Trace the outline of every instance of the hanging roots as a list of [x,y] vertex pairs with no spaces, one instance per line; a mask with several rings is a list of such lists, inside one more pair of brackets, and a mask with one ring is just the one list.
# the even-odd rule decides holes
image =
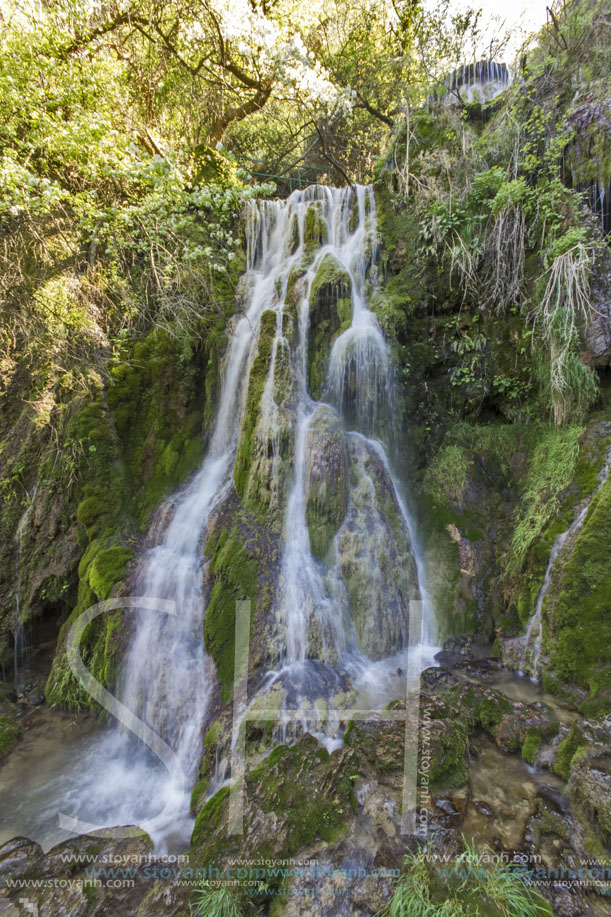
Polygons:
[[479,280],[477,272],[477,257],[472,254],[464,240],[458,233],[454,233],[453,244],[446,243],[448,247],[451,261],[450,266],[450,279],[456,274],[463,293],[463,303],[468,294],[476,298],[479,292]]
[[491,311],[502,313],[510,306],[520,305],[523,299],[526,225],[525,214],[520,207],[516,206],[503,210],[497,215],[491,232],[487,235],[484,250],[484,273],[482,289],[483,305]]
[[588,324],[591,316],[591,309],[589,301],[589,278],[591,266],[591,260],[587,249],[583,243],[579,242],[565,253],[556,257],[547,272],[549,276],[543,297],[533,316],[535,327],[539,326],[543,339],[549,344],[554,337],[568,344],[576,340],[580,323]]
[[548,278],[544,294],[539,304],[531,314],[535,331],[539,330],[540,335],[548,349],[550,357],[550,381],[553,415],[556,426],[566,422],[575,408],[580,410],[590,404],[597,392],[596,378],[578,357],[575,348],[579,341],[580,327],[590,324],[592,309],[589,298],[590,255],[585,245],[580,242],[564,253],[556,257],[547,272]]

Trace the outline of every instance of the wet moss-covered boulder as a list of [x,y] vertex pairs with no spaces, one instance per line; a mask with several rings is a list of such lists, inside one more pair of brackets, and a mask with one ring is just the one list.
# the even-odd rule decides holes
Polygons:
[[360,649],[371,657],[380,658],[389,655],[407,645],[409,627],[410,603],[420,599],[415,562],[393,484],[387,469],[375,449],[361,437],[352,433],[349,437],[350,489],[350,503],[346,518],[337,536],[337,562],[347,591],[353,623]]
[[[60,843],[44,853],[40,845],[25,837],[17,837],[0,846],[0,888],[2,892],[2,914],[27,913],[26,905],[40,914],[67,915],[82,917],[92,913],[137,914],[141,917],[158,917],[162,914],[177,917],[188,912],[188,890],[159,879],[157,874],[164,861],[155,861],[150,838],[137,827],[120,828],[115,830],[129,832],[127,837],[112,837],[113,828],[108,827],[108,837],[81,835]],[[106,868],[109,863],[129,871],[129,880],[119,882]]]
[[229,855],[284,858],[289,857],[319,839],[333,844],[346,832],[356,807],[356,801],[350,776],[357,767],[355,751],[348,748],[338,750],[331,755],[308,734],[292,746],[280,745],[257,767],[246,775],[244,785],[243,834],[228,832],[230,787],[221,788],[198,813],[191,840],[192,855],[197,864],[215,865],[221,870]]
[[352,318],[351,283],[349,275],[333,255],[327,253],[321,260],[311,285],[309,302],[310,310],[310,324],[308,342],[308,381],[311,394],[317,399],[321,398],[327,375],[329,355],[335,339],[350,326]]
[[312,552],[318,558],[324,558],[336,533],[344,519],[348,508],[349,488],[348,460],[345,434],[337,414],[328,406],[320,406],[309,424],[306,442],[305,498],[307,522]]
[[307,255],[312,255],[323,245],[327,242],[328,236],[327,225],[322,214],[322,209],[321,202],[315,202],[307,210],[304,223],[304,247]]
[[387,710],[371,715],[367,719],[351,721],[346,731],[344,739],[347,745],[357,750],[368,762],[381,779],[395,773],[406,773],[406,736],[419,735],[418,761],[422,777],[426,777],[426,785],[438,787],[454,787],[462,785],[468,778],[467,749],[467,735],[460,721],[452,722],[452,710],[443,704],[440,698],[423,696],[407,706],[404,700],[391,704]]
[[269,525],[279,528],[283,514],[283,501],[285,494],[286,474],[293,447],[293,417],[291,407],[296,392],[289,337],[292,333],[292,321],[288,312],[280,313],[267,309],[261,316],[256,353],[250,367],[245,407],[243,412],[234,469],[234,484],[245,506],[261,514],[265,513]]

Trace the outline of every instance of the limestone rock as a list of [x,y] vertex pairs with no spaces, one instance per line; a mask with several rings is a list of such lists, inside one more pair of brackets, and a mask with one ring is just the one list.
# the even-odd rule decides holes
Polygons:
[[368,441],[358,435],[350,435],[349,440],[351,497],[347,517],[337,536],[337,562],[347,591],[359,648],[372,658],[380,658],[396,652],[407,645],[411,601],[419,600],[416,569],[409,541],[392,482],[380,457]]
[[348,508],[349,490],[348,459],[345,433],[337,414],[330,408],[324,405],[318,408],[308,428],[306,444],[305,497],[307,522],[312,552],[318,558],[324,558],[336,533],[344,520]]
[[333,255],[327,253],[321,260],[310,288],[310,325],[308,339],[308,377],[310,392],[314,398],[321,399],[327,375],[329,354],[336,338],[349,327],[352,319],[351,284],[350,277]]

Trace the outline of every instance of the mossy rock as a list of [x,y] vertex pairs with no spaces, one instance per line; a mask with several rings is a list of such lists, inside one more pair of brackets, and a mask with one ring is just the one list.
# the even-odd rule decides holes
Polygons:
[[130,549],[119,546],[114,546],[97,553],[89,569],[89,583],[99,599],[107,599],[115,586],[120,582],[124,575],[128,564],[133,554]]
[[[421,729],[421,767],[423,749],[427,747],[428,755],[428,777],[432,787],[445,789],[461,786],[468,780],[469,772],[467,756],[468,744],[468,735],[460,722],[452,722],[445,720],[433,720],[428,725],[424,723]],[[426,746],[422,742],[426,730],[427,740]]]
[[350,326],[352,319],[351,283],[349,275],[333,255],[328,253],[321,260],[311,285],[309,302],[310,312],[310,325],[308,339],[309,388],[312,395],[317,401],[321,398],[326,380],[329,355],[334,342],[338,336]]
[[392,481],[378,453],[361,437],[350,437],[348,446],[350,489],[350,500],[347,515],[336,537],[336,559],[345,586],[359,648],[371,658],[383,658],[403,648],[408,643],[411,602],[420,600],[416,567],[408,531],[403,520]]
[[552,765],[552,770],[566,781],[570,778],[572,764],[575,757],[580,751],[586,747],[586,743],[581,734],[576,724],[573,724],[566,738],[561,741],[556,750]]
[[501,693],[492,689],[478,685],[461,685],[450,688],[448,695],[448,702],[454,706],[458,714],[467,724],[470,732],[479,727],[495,737],[497,728],[505,716],[514,712],[513,704]]
[[521,751],[521,755],[524,761],[531,765],[533,765],[542,740],[541,736],[538,730],[533,727],[529,727],[526,732]]
[[217,534],[210,537],[206,546],[206,553],[210,558],[209,567],[215,581],[208,601],[204,623],[204,645],[215,662],[220,683],[222,700],[229,700],[233,687],[235,659],[236,602],[241,601],[251,602],[251,627],[259,596],[259,568],[256,560],[240,536],[239,530],[235,526],[232,532],[225,527]]
[[346,515],[349,498],[349,477],[346,439],[341,422],[335,412],[327,406],[320,406],[309,423],[306,440],[305,499],[307,523],[312,553],[320,559],[324,559],[335,536]]
[[255,356],[250,367],[245,405],[241,422],[238,444],[233,472],[233,479],[237,493],[252,509],[265,511],[265,505],[260,506],[256,498],[256,487],[251,489],[250,498],[246,497],[249,489],[251,471],[256,454],[255,437],[260,414],[261,401],[269,372],[273,345],[277,329],[277,312],[267,309],[261,314]]
[[319,839],[333,845],[345,835],[357,805],[349,775],[355,754],[352,750],[345,749],[331,756],[311,736],[305,736],[292,746],[280,746],[274,749],[266,759],[245,777],[243,818],[244,832],[242,836],[230,835],[227,830],[229,810],[229,787],[223,788],[209,800],[197,816],[191,840],[192,857],[197,864],[208,863],[220,866],[229,854],[263,857],[288,858]]
[[562,681],[571,681],[590,690],[589,705],[600,696],[598,715],[608,713],[611,708],[611,696],[606,692],[611,668],[611,480],[591,504],[585,523],[572,552],[563,564],[553,588],[547,596],[546,612],[548,627],[547,640],[551,670]]
[[611,842],[611,756],[607,748],[589,748],[581,747],[576,750],[571,759],[570,769],[571,769],[568,791],[573,809],[580,816],[580,820],[587,826],[592,825],[608,850]]
[[304,227],[304,247],[307,255],[311,256],[323,245],[327,242],[328,234],[327,226],[322,213],[322,207],[321,202],[314,202],[308,209],[306,213]]
[[[467,751],[468,737],[463,724],[444,719],[427,719],[419,721],[419,764],[432,786],[449,788],[463,785],[468,776]],[[344,742],[363,756],[380,776],[404,771],[405,761],[406,723],[402,718],[388,718],[382,713],[363,720],[350,721],[344,735]],[[404,702],[391,704],[394,714],[404,708]]]

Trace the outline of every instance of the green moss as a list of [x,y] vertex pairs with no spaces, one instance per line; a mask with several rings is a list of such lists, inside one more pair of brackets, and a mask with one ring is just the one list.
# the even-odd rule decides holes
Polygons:
[[191,794],[190,805],[190,810],[192,814],[196,813],[202,808],[201,804],[207,795],[210,787],[210,781],[207,777],[199,780],[194,787]]
[[88,496],[79,505],[77,511],[77,520],[84,526],[87,531],[88,537],[92,538],[98,532],[100,520],[110,511],[107,504],[100,496]]
[[334,785],[325,788],[324,779],[326,774],[333,775],[333,765],[327,752],[309,739],[295,746],[280,746],[257,768],[247,778],[248,792],[255,792],[263,812],[277,811],[287,815],[288,836],[280,857],[288,857],[320,838],[330,843],[336,842],[346,830],[348,818],[352,815],[356,804],[350,780],[335,777]]
[[522,746],[521,753],[522,757],[528,764],[533,765],[542,740],[538,730],[533,727],[529,727],[526,731],[525,737]]
[[97,553],[89,569],[89,583],[100,600],[108,598],[114,586],[122,579],[133,552],[125,547],[115,546]]
[[327,241],[327,228],[326,223],[322,215],[321,203],[315,202],[308,208],[305,219],[304,232],[304,245],[306,253],[310,256]]
[[540,802],[540,811],[536,821],[534,823],[534,828],[538,836],[545,835],[554,835],[568,842],[569,840],[569,830],[565,818],[555,812],[551,811],[545,805]]
[[440,449],[427,470],[424,486],[434,499],[441,494],[448,500],[459,500],[461,496],[466,483],[468,471],[473,459],[467,450],[457,444],[452,444]]
[[[244,839],[228,836],[227,827],[229,787],[220,791],[207,802],[197,818],[192,838],[192,856],[196,863],[222,863],[231,854],[262,857],[287,858],[319,839],[332,845],[345,835],[356,808],[356,801],[344,759],[331,756],[308,735],[291,747],[279,746],[245,777],[244,837],[248,839],[248,851],[243,847]],[[253,832],[254,825],[266,820],[273,812],[282,825],[282,844],[277,843],[279,837]],[[258,843],[253,848],[251,837],[259,836]]]
[[215,580],[209,600],[204,623],[204,641],[207,651],[215,662],[221,686],[222,700],[226,701],[230,698],[233,684],[235,659],[235,636],[236,602],[240,600],[251,601],[252,612],[257,604],[259,592],[259,572],[257,563],[235,527],[231,533],[224,527],[217,537],[211,538],[206,546],[206,552],[210,557],[210,570]]
[[473,686],[464,686],[460,685],[449,689],[448,698],[458,717],[465,722],[469,732],[479,726],[494,737],[496,734],[496,728],[504,716],[513,712],[512,703],[502,694],[492,689]]
[[[516,519],[510,554],[506,566],[508,573],[519,572],[532,545],[542,550],[544,557],[548,556],[548,546],[536,541],[543,531],[559,512],[560,504],[559,494],[571,483],[579,452],[579,438],[583,430],[578,427],[571,427],[565,430],[548,429],[542,436],[533,451],[520,507],[516,513]],[[550,534],[547,540],[551,542],[553,538]]]
[[17,726],[13,723],[9,717],[1,715],[0,718],[0,758],[7,755],[17,743],[20,734]]
[[326,379],[329,355],[335,339],[350,326],[352,318],[351,285],[350,277],[330,252],[321,261],[311,285],[310,294],[310,325],[308,339],[309,390],[315,399],[321,398]]
[[437,788],[442,787],[446,788],[461,786],[467,781],[469,772],[466,755],[468,744],[468,737],[466,731],[461,723],[445,723],[442,728],[434,737],[430,747],[431,756],[428,774],[431,784]]
[[584,741],[576,725],[573,724],[568,735],[559,745],[555,753],[552,766],[553,771],[565,780],[569,779],[573,760],[578,752],[585,747]]
[[208,800],[197,816],[194,826],[191,838],[191,847],[197,848],[203,845],[209,833],[219,827],[223,813],[224,804],[228,799],[230,792],[230,788],[226,786],[221,788],[217,793]]
[[[255,452],[254,444],[261,400],[269,370],[273,343],[276,334],[277,316],[275,312],[268,310],[261,315],[256,356],[250,370],[245,410],[243,414],[233,474],[236,490],[243,500],[247,498],[249,479]],[[255,497],[251,496],[247,501],[251,509],[264,511],[266,507],[261,507]],[[249,493],[256,493],[258,489],[252,488]]]
[[196,469],[203,455],[204,439],[201,423],[202,411],[209,415],[210,403],[215,395],[218,362],[214,355],[216,343],[214,333],[208,339],[210,371],[204,375],[203,354],[199,345],[189,340],[175,338],[160,329],[156,329],[135,344],[128,363],[118,363],[111,368],[111,382],[108,392],[108,401],[122,443],[126,472],[133,497],[132,511],[143,529],[148,522],[152,510]]
[[611,707],[608,689],[610,685],[608,674],[611,663],[611,487],[609,482],[593,501],[573,551],[562,566],[557,583],[547,602],[547,617],[550,634],[548,638],[551,668],[561,680],[574,682],[590,689],[589,705],[600,698],[600,713],[608,712]]
[[110,685],[114,684],[117,672],[120,653],[123,617],[122,609],[110,614],[104,615],[100,629],[100,635],[96,641],[90,665],[90,669],[95,678],[103,685]]
[[219,739],[220,731],[220,726],[217,720],[208,730],[204,738],[204,748],[209,751],[216,751]]
[[82,888],[89,908],[93,906],[97,896],[97,890],[93,880],[84,880],[82,884]]

